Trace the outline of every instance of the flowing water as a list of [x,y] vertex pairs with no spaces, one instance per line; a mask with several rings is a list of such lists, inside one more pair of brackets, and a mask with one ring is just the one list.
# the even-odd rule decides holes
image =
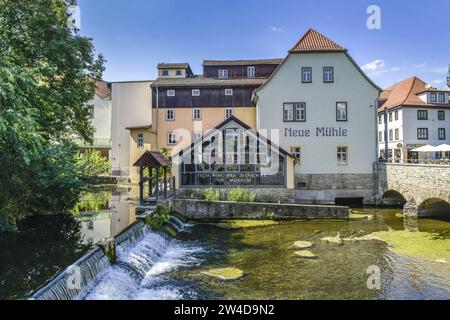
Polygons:
[[[90,221],[115,220],[127,226],[136,219],[129,214],[129,208],[125,206],[124,214],[114,217],[114,210],[105,219],[104,208],[89,220],[83,214],[76,221],[61,217],[41,217],[28,226],[24,225],[20,234],[0,238],[0,245],[2,262],[0,266],[0,297],[10,299],[23,298],[27,292],[35,289],[56,273],[72,267],[61,273],[39,291],[35,292],[36,299],[227,299],[450,299],[450,264],[394,252],[386,243],[374,240],[346,242],[341,246],[320,240],[325,237],[333,237],[340,233],[343,237],[360,236],[379,231],[406,230],[440,234],[449,241],[450,221],[423,219],[412,223],[398,216],[400,209],[359,209],[362,213],[374,215],[374,219],[342,221],[289,221],[260,227],[231,228],[225,224],[199,223],[187,224],[176,217],[171,217],[168,228],[175,232],[151,232],[141,221],[116,237],[117,249],[117,261],[113,264],[109,263],[101,250],[92,250],[92,236],[106,233],[108,237],[118,235],[112,222],[99,224]],[[244,272],[244,278],[228,281],[209,277],[203,273],[211,269],[226,267],[238,268]],[[316,259],[302,259],[295,255],[291,245],[297,241],[308,241],[314,244],[309,250],[316,255]],[[378,267],[381,273],[381,289],[369,289],[367,285],[369,267]],[[80,271],[81,278],[74,277],[73,269]],[[67,284],[74,284],[76,288],[67,288]],[[89,228],[84,227],[83,223],[89,223]],[[176,234],[175,239],[167,234]],[[434,250],[432,242],[429,249]]]

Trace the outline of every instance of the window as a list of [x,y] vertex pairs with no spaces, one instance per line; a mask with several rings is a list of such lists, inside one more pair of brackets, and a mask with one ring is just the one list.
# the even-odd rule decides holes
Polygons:
[[439,110],[438,113],[438,120],[445,120],[445,111],[441,110]]
[[396,130],[395,128],[395,139],[396,141],[400,140],[399,131],[398,127]]
[[193,142],[194,142],[198,141],[202,139],[202,133],[200,132],[193,132]]
[[398,111],[395,111],[394,113],[394,117],[395,121],[398,121],[399,119],[399,115]]
[[394,121],[393,120],[392,113],[391,111],[388,115],[389,121],[390,122]]
[[445,128],[439,128],[438,131],[438,139],[440,140],[444,140],[446,139],[446,135]]
[[383,123],[383,118],[380,114],[378,117],[378,123],[381,124]]
[[393,129],[389,130],[389,141],[393,141],[393,130],[391,130]]
[[166,109],[166,121],[174,121],[175,119],[175,110],[173,109]]
[[347,121],[347,102],[337,102],[336,105],[336,121]]
[[341,147],[337,147],[337,157],[338,165],[346,165],[348,162],[348,147],[344,146],[339,146]]
[[194,108],[193,111],[193,120],[201,120],[202,116],[201,115],[201,109],[199,108]]
[[417,136],[418,140],[428,140],[428,128],[418,128],[417,131],[418,132]]
[[168,145],[173,145],[177,144],[178,140],[177,134],[175,133],[168,133],[168,141],[167,139]]
[[324,67],[323,72],[323,82],[326,83],[333,83],[334,81],[334,71],[333,67]]
[[174,97],[175,95],[175,90],[167,90],[167,96],[170,97]]
[[435,93],[430,93],[430,102],[432,103],[436,103],[437,101],[437,94]]
[[444,103],[446,102],[445,99],[446,96],[445,93],[439,93],[439,103]]
[[417,113],[417,119],[420,120],[428,120],[428,111],[426,110],[418,110]]
[[200,96],[200,90],[198,89],[193,89],[192,92],[192,96]]
[[228,70],[224,69],[220,69],[219,71],[218,69],[218,77],[221,78],[228,78]]
[[144,134],[142,133],[138,133],[137,138],[137,148],[140,149],[144,148]]
[[247,77],[250,78],[254,78],[256,75],[256,68],[254,66],[251,66],[247,67]]
[[225,89],[225,95],[228,96],[232,96],[233,94],[233,89]]
[[169,71],[167,70],[163,70],[162,72],[162,76],[166,77],[169,76]]
[[176,70],[176,76],[182,76],[182,71],[180,70]]
[[383,133],[381,130],[378,134],[378,138],[379,142],[383,142]]
[[299,165],[301,160],[301,148],[299,147],[291,147],[290,150],[291,155],[295,158],[295,164]]
[[234,112],[232,108],[226,108],[225,111],[225,119],[227,119],[233,116],[234,114]]
[[312,81],[312,68],[310,67],[304,67],[301,69],[302,77],[302,83],[311,83]]
[[284,108],[283,112],[283,116],[284,122],[302,122],[306,121],[306,104],[304,103],[284,103],[283,108]]

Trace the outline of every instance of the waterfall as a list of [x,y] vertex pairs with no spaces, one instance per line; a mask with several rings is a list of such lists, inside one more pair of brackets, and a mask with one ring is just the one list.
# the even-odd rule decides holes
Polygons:
[[201,249],[197,247],[193,247],[189,244],[172,239],[162,232],[154,232],[145,227],[141,233],[141,238],[136,241],[124,241],[116,247],[117,253],[117,261],[111,268],[95,281],[79,298],[86,300],[122,300],[145,299],[183,299],[182,290],[173,284],[169,285],[164,285],[164,278],[162,275],[174,269],[184,266],[199,264],[199,260],[195,258],[195,254]]
[[75,299],[86,286],[93,281],[110,266],[108,260],[101,249],[98,247],[91,251],[61,273],[52,279],[32,296],[32,299],[37,300],[70,300]]
[[182,220],[175,216],[171,215],[169,221],[169,222],[172,226],[174,228],[178,231],[176,232],[181,232],[185,231],[189,228],[193,226],[192,225],[184,222]]
[[[165,233],[161,231],[151,231],[142,220],[131,226],[115,238],[116,250],[116,262],[111,265],[99,246],[93,250],[52,280],[33,295],[31,299],[42,300],[107,299],[156,299],[160,298],[179,299],[183,298],[178,289],[172,286],[163,286],[163,280],[162,275],[178,267],[191,265],[199,263],[194,254],[201,249],[171,238]],[[168,224],[179,232],[184,231],[190,226],[176,217],[171,217]]]

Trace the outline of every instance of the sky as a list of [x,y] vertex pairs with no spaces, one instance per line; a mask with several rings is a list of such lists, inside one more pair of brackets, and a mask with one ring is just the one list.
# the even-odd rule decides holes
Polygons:
[[[450,56],[450,17],[450,0],[434,0],[426,2],[415,0],[371,0],[176,0],[78,0],[80,11],[80,31],[82,35],[92,38],[97,53],[102,53],[107,60],[104,79],[108,81],[154,80],[157,74],[156,65],[161,62],[188,62],[196,75],[202,73],[202,60],[207,59],[239,59],[284,58],[289,50],[310,27],[315,29],[348,49],[350,54],[377,85],[384,88],[414,75],[439,88],[445,86]],[[369,29],[366,22],[372,13],[366,11],[371,4],[380,7],[380,29]]]

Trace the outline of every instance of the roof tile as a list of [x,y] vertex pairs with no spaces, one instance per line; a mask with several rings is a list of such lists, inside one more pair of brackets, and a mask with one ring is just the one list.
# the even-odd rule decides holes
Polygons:
[[290,53],[313,52],[346,52],[347,50],[322,34],[315,30],[310,28],[297,43],[289,52]]

